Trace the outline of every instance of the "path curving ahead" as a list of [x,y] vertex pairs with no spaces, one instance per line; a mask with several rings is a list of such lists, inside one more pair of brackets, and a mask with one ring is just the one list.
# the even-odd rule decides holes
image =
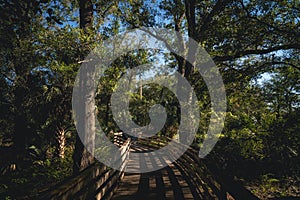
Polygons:
[[[212,179],[209,175],[210,174],[205,167],[198,164],[186,152],[180,159],[157,171],[145,173],[126,173],[120,183],[111,200],[141,200],[139,199],[148,200],[158,200],[173,199],[177,200],[188,199],[190,200],[195,199],[224,199],[224,194],[222,194],[220,185]],[[135,142],[131,146],[131,152],[145,152],[153,150],[153,148]],[[144,160],[141,158],[139,163],[147,166],[159,164],[164,161],[160,160]],[[133,169],[137,164],[132,161],[131,157],[139,154],[129,154],[129,160],[128,167]],[[199,171],[201,173],[200,177]]]
[[[154,156],[154,153],[148,156],[150,152],[158,149],[166,145],[170,140],[169,138],[153,137],[150,139],[140,139],[132,141],[130,138],[123,137],[123,134],[115,134],[114,140],[114,144],[120,147],[120,152],[122,155],[122,166],[127,167],[127,171],[132,173],[125,173],[108,167],[100,163],[95,162],[80,173],[61,182],[51,188],[36,195],[36,199],[47,199],[51,200],[62,199],[86,199],[141,200],[160,200],[173,199],[177,200],[186,199],[203,199],[207,200],[216,199],[238,200],[242,199],[253,200],[259,199],[231,177],[227,177],[223,174],[211,166],[215,173],[212,173],[198,156],[196,151],[189,147],[181,157],[172,163],[168,157],[176,155],[171,153],[167,153],[161,156]],[[160,168],[156,166],[167,166],[156,171],[145,173],[135,173],[140,165],[143,169]],[[181,144],[175,142],[172,147],[171,151],[182,148]]]

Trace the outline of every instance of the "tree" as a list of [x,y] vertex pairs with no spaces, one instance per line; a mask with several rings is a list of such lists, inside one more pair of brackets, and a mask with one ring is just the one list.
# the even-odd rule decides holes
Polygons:
[[[37,50],[37,37],[39,32],[42,28],[38,14],[42,12],[41,5],[47,3],[47,1],[42,2],[38,1],[4,1],[1,5],[1,10],[3,14],[3,20],[1,20],[1,37],[2,35],[1,46],[1,74],[4,75],[4,79],[13,94],[7,96],[5,101],[9,101],[9,108],[12,113],[13,118],[10,122],[13,126],[12,132],[14,153],[13,154],[12,163],[21,164],[26,154],[26,150],[33,137],[35,127],[34,120],[39,120],[34,117],[30,111],[36,101],[41,100],[41,99],[36,98],[34,92],[41,92],[41,87],[44,83],[33,70],[43,62],[42,56]],[[31,93],[31,89],[34,84],[37,90]]]
[[[84,169],[94,162],[93,153],[94,146],[95,132],[95,107],[94,109],[95,101],[95,95],[93,90],[94,80],[94,70],[89,67],[83,66],[81,69],[81,79],[79,85],[82,96],[77,97],[83,99],[80,101],[85,103],[79,106],[84,110],[80,111],[85,115],[77,119],[78,124],[77,126],[79,133],[83,135],[83,143],[81,142],[79,135],[76,136],[76,140],[74,153],[73,158],[73,174],[77,174]],[[80,0],[79,3],[80,27],[83,31],[82,30],[82,34],[91,34],[93,27],[93,4],[91,0]],[[83,146],[83,144],[90,144],[90,149]]]
[[[94,152],[95,128],[96,113],[95,106],[95,92],[94,90],[96,86],[94,85],[95,69],[87,64],[90,64],[84,60],[84,59],[93,48],[95,43],[100,40],[102,40],[104,36],[96,33],[98,27],[103,24],[103,17],[113,11],[118,1],[110,1],[94,2],[90,0],[79,0],[79,13],[80,23],[82,42],[81,49],[79,49],[82,67],[81,66],[80,75],[79,89],[82,96],[78,98],[82,98],[80,102],[84,102],[84,105],[80,105],[81,109],[80,113],[85,113],[77,119],[77,127],[79,132],[82,136],[83,141],[82,142],[77,134],[76,139],[75,148],[73,156],[73,172],[74,174],[78,173],[87,167],[95,161],[93,156]],[[94,20],[94,11],[99,14],[98,18]],[[89,144],[86,148],[82,144]],[[98,21],[95,25],[94,21]]]
[[265,91],[265,97],[272,111],[276,113],[276,117],[279,118],[285,113],[291,113],[295,109],[299,107],[299,98],[300,84],[299,80],[300,74],[300,70],[296,69],[292,67],[281,67],[275,69],[273,74],[270,80],[266,82],[263,86]]

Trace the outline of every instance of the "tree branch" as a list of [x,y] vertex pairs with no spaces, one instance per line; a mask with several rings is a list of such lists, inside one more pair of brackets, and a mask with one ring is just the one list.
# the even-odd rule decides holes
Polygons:
[[226,5],[232,2],[232,0],[218,0],[218,2],[213,7],[212,11],[203,17],[203,24],[199,29],[199,36],[203,35],[204,31],[208,29],[209,25],[212,21],[214,16],[216,15],[225,8]]
[[5,74],[6,73],[1,72],[1,75],[6,79],[12,82],[16,81]]
[[294,64],[281,61],[274,61],[272,62],[267,62],[262,65],[262,66],[269,65],[287,65],[292,67],[298,70],[300,70],[300,67],[295,65]]
[[233,55],[223,56],[216,56],[212,59],[216,62],[229,61],[248,55],[252,55],[255,54],[260,55],[267,54],[275,51],[292,49],[296,49],[300,50],[300,45],[296,43],[295,44],[291,44],[281,45],[273,47],[266,49],[259,49],[240,51],[238,52]]
[[261,20],[260,19],[256,17],[251,15],[249,11],[247,9],[243,2],[244,1],[240,1],[240,2],[242,6],[242,7],[246,13],[247,17],[250,19],[257,21],[257,22],[270,28],[279,33],[283,33],[288,35],[292,37],[300,37],[300,33],[295,32],[290,30],[289,31],[281,29],[280,28],[266,22]]
[[8,105],[13,106],[13,103],[9,102],[10,101],[0,100],[0,103]]
[[196,29],[195,12],[195,0],[185,0],[185,13],[187,21],[188,27],[188,35],[194,39],[197,39],[195,38],[196,34]]

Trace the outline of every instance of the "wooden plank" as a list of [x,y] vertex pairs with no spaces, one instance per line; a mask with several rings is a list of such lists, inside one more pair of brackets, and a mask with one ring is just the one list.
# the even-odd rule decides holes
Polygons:
[[[131,140],[127,138],[126,142],[122,141],[122,145],[120,149],[121,158],[121,172],[107,167],[99,164],[93,164],[78,175],[70,178],[58,184],[54,187],[49,190],[38,195],[38,199],[63,199],[61,200],[70,199],[85,199],[89,196],[99,199],[106,195],[106,192],[111,192],[115,190],[108,188],[115,186],[119,179],[123,177],[124,173],[122,171],[126,168],[128,161],[129,152],[130,150]],[[121,136],[120,132],[117,136]],[[111,196],[111,194],[107,194],[107,196]]]

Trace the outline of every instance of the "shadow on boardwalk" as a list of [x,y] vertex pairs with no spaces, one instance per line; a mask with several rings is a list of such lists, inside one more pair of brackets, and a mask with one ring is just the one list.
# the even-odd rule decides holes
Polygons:
[[[172,199],[178,200],[185,199],[224,199],[224,195],[219,191],[221,190],[220,185],[212,181],[207,177],[197,177],[195,173],[191,173],[191,170],[187,166],[201,167],[191,163],[184,159],[184,156],[171,164],[157,171],[139,174],[135,173],[126,173],[112,199],[115,200],[122,200],[129,199],[127,200],[153,199],[157,200]],[[136,152],[145,152],[150,151],[148,147],[144,147],[133,143],[131,151]],[[140,165],[155,165],[163,162],[162,160],[158,161],[153,160],[144,160],[140,157]],[[135,164],[129,160],[128,167],[135,167]],[[208,174],[203,173],[202,176],[207,176]]]

